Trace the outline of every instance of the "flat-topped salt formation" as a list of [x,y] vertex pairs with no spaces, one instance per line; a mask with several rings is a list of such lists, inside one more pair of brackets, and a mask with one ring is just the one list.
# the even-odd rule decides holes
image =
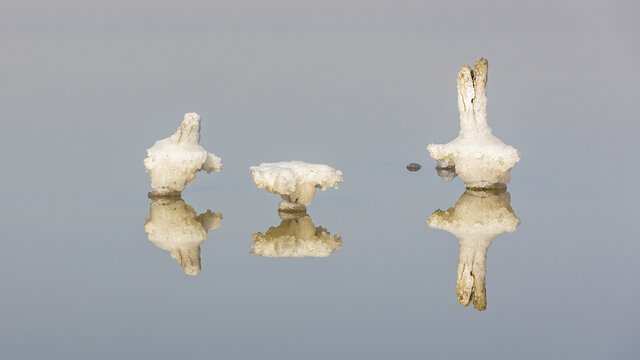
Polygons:
[[207,238],[208,232],[219,228],[222,218],[222,214],[209,211],[198,215],[194,209],[183,201],[179,196],[174,197],[159,197],[154,199],[150,206],[150,215],[145,222],[144,229],[148,234],[148,239],[159,248],[169,251],[172,258],[176,259],[180,265],[184,267],[186,275],[196,275],[201,271],[200,246]]
[[455,166],[455,170],[464,182],[468,188],[498,188],[505,187],[510,180],[510,170],[520,159],[520,155],[516,149],[504,143],[493,134],[487,122],[486,105],[487,107],[486,87],[488,68],[488,63],[486,59],[480,58],[476,62],[473,70],[469,65],[463,66],[459,72],[457,81],[458,93],[458,107],[460,115],[460,131],[458,137],[449,143],[442,145],[431,144],[427,147],[432,158]]
[[252,253],[260,256],[269,257],[288,257],[292,258],[313,257],[327,257],[335,251],[342,248],[342,239],[337,234],[331,235],[324,227],[316,227],[307,213],[288,213],[278,212],[283,220],[279,226],[270,228],[264,233],[257,233],[253,234],[253,240]]
[[209,153],[199,144],[200,136],[200,116],[196,113],[186,113],[182,123],[176,132],[170,137],[158,141],[146,151],[148,155],[144,162],[145,168],[150,174],[152,193],[156,196],[179,194],[184,188],[195,180],[197,171],[218,172],[222,170],[221,159],[213,154]]
[[317,188],[324,190],[329,187],[334,187],[337,189],[339,184],[343,182],[342,176],[342,172],[323,164],[311,164],[300,161],[292,161],[290,162],[264,163],[250,168],[254,181],[258,188],[263,188],[269,192],[281,195],[282,199],[279,205],[279,209],[283,211],[306,211],[306,206],[311,204]]
[[485,283],[487,251],[493,239],[505,232],[514,232],[520,223],[513,210],[510,206],[510,194],[505,191],[480,191],[466,190],[454,207],[444,211],[438,210],[433,213],[427,222],[430,227],[447,231],[459,238],[460,250],[457,272],[456,294],[461,305],[467,306],[471,300],[477,310],[485,310],[487,305]]

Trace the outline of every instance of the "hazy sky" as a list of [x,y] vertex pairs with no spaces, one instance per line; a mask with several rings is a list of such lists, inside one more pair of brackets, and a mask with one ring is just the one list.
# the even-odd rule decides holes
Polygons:
[[[633,1],[470,2],[258,1],[198,2],[78,1],[58,2],[2,1],[0,16],[0,75],[0,115],[6,124],[1,136],[3,152],[18,146],[35,146],[65,157],[83,156],[71,145],[98,144],[107,148],[114,139],[147,132],[146,143],[165,134],[187,110],[202,114],[205,130],[214,121],[216,129],[242,124],[241,130],[278,127],[289,140],[299,134],[294,127],[348,127],[392,129],[423,138],[425,143],[446,141],[457,131],[454,76],[460,66],[482,56],[489,59],[489,118],[492,127],[511,135],[504,141],[518,143],[523,150],[533,149],[545,137],[551,155],[570,158],[630,159],[634,120],[640,106],[633,94],[640,77],[634,69],[640,52],[636,40],[638,3]],[[24,154],[3,159],[31,175],[39,158]],[[15,185],[19,176],[5,181]]]

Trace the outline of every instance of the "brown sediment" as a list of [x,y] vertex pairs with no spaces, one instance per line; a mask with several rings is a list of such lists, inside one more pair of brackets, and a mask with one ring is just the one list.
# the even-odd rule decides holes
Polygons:
[[153,190],[147,194],[148,198],[152,200],[163,199],[176,199],[181,198],[181,192],[175,191],[170,191],[165,193]]
[[507,187],[506,184],[498,183],[497,184],[493,184],[486,187],[471,187],[467,186],[466,189],[467,190],[482,192],[490,192],[494,194],[498,194],[506,191]]

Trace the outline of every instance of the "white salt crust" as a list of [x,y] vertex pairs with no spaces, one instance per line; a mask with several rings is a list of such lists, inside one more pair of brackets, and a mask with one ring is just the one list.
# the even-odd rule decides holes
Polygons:
[[159,248],[169,251],[172,258],[176,259],[180,265],[184,267],[185,273],[189,275],[196,275],[201,271],[200,246],[207,238],[207,232],[217,229],[221,226],[222,214],[214,213],[210,210],[197,216],[196,211],[179,197],[160,197],[154,199],[150,206],[150,216],[146,220],[144,228],[148,235],[148,239]]
[[430,227],[450,232],[459,239],[460,247],[459,260],[457,270],[457,279],[456,292],[460,304],[466,306],[472,301],[476,309],[485,310],[487,305],[485,283],[487,251],[493,239],[505,232],[514,232],[520,223],[513,210],[510,206],[510,194],[505,191],[482,191],[466,190],[454,207],[444,211],[438,210],[431,214],[427,222]]
[[282,199],[279,208],[284,211],[305,211],[306,206],[310,205],[315,194],[317,188],[324,190],[329,187],[334,187],[337,189],[339,184],[343,182],[341,171],[334,169],[327,165],[321,164],[311,164],[300,161],[293,161],[289,162],[265,163],[250,168],[255,183],[258,188],[262,188],[272,193],[281,195]]
[[505,144],[493,134],[487,122],[486,105],[487,107],[486,87],[488,68],[488,63],[486,59],[481,58],[476,61],[474,69],[467,65],[463,66],[459,72],[457,81],[458,93],[458,107],[460,115],[460,131],[457,138],[446,144],[432,144],[427,147],[432,158],[440,162],[455,166],[455,171],[469,188],[498,188],[506,186],[510,181],[510,170],[520,159],[520,154],[514,147]]
[[171,195],[179,194],[184,188],[195,180],[197,171],[218,172],[222,170],[221,159],[213,154],[209,153],[199,144],[200,134],[200,116],[195,113],[186,113],[182,123],[176,132],[170,137],[156,141],[154,145],[146,151],[148,155],[144,161],[145,169],[149,172],[153,195]]

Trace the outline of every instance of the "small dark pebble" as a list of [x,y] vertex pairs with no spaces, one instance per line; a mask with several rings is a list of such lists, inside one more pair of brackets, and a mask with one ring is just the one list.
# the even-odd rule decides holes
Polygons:
[[411,163],[406,166],[406,168],[410,171],[417,171],[421,169],[421,165],[417,163]]

